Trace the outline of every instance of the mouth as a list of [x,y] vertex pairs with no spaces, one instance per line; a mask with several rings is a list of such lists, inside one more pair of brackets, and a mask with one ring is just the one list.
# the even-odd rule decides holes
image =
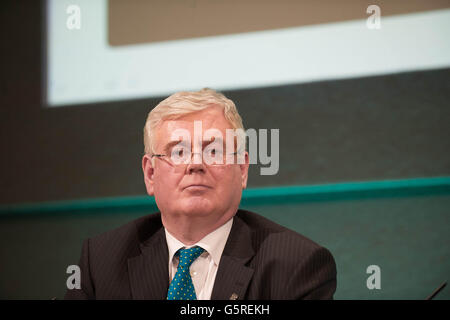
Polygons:
[[195,191],[197,190],[199,190],[197,191],[209,189],[212,188],[206,185],[198,184],[191,184],[193,185],[189,185],[183,189],[186,190]]

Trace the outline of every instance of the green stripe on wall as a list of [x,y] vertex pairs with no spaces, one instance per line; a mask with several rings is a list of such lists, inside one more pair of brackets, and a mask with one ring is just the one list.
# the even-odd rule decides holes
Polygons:
[[[435,177],[431,178],[423,178],[359,182],[298,186],[288,186],[257,188],[244,190],[240,206],[286,202],[319,201],[328,201],[363,198],[407,196],[416,196],[432,194],[450,194],[450,177]],[[154,197],[144,196],[129,196],[125,197],[119,197],[58,201],[24,204],[0,205],[0,216],[6,216],[20,214],[28,214],[76,211],[91,211],[109,209],[118,209],[149,208],[157,209]]]

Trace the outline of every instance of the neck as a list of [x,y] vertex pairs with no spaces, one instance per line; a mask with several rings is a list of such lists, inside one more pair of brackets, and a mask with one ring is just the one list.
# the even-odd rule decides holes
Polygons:
[[161,214],[162,222],[165,228],[177,239],[185,245],[193,245],[215,230],[220,227],[233,217],[234,214],[225,214],[214,220],[208,219],[204,217],[195,217],[183,215],[175,216]]

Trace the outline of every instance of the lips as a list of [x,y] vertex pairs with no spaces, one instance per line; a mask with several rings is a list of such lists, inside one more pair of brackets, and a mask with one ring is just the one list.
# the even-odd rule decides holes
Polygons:
[[212,187],[202,184],[191,184],[187,186],[182,189],[201,189],[210,188]]

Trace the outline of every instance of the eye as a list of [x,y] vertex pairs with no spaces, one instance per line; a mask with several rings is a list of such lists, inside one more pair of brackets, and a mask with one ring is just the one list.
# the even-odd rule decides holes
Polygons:
[[185,152],[184,148],[180,147],[175,147],[177,148],[173,148],[171,154],[174,156],[180,157],[180,158],[184,156]]
[[223,152],[220,145],[214,144],[216,145],[209,145],[205,150],[209,155],[215,157],[219,157],[221,156]]

